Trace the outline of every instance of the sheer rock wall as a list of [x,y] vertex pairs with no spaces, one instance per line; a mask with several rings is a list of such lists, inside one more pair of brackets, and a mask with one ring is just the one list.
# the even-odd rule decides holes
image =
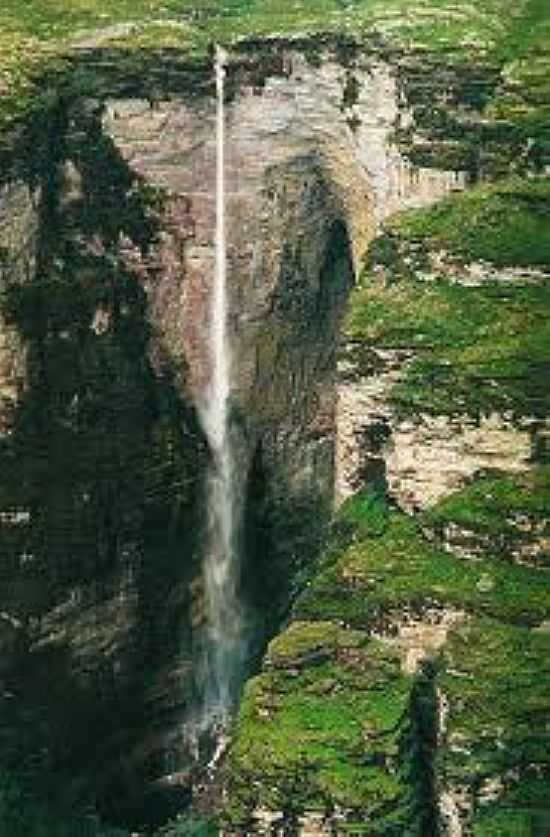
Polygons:
[[[144,818],[171,789],[179,806],[191,787],[189,743],[182,739],[181,720],[192,718],[197,695],[192,656],[193,636],[203,621],[199,547],[202,523],[202,478],[207,454],[193,414],[208,376],[205,336],[214,254],[215,204],[215,100],[210,69],[174,68],[167,59],[130,80],[111,53],[92,50],[79,59],[97,80],[91,92],[73,91],[59,101],[39,173],[5,176],[0,198],[0,263],[4,301],[0,326],[0,425],[3,460],[0,523],[5,543],[1,581],[7,592],[0,617],[5,712],[15,733],[31,718],[29,739],[22,744],[2,727],[12,759],[33,758],[39,747],[45,773],[77,777],[68,790],[78,799],[81,779],[91,784],[110,816]],[[333,504],[335,475],[356,455],[348,451],[336,461],[336,343],[344,303],[366,247],[385,218],[402,208],[426,205],[466,185],[466,171],[410,164],[402,141],[415,127],[397,57],[353,50],[344,58],[330,47],[313,61],[298,45],[249,45],[229,55],[226,152],[230,325],[234,351],[233,417],[241,439],[243,473],[248,475],[245,532],[246,594],[259,611],[273,609],[261,630],[269,631],[287,607],[295,575],[316,551]],[[50,696],[40,694],[45,679],[56,684]]]

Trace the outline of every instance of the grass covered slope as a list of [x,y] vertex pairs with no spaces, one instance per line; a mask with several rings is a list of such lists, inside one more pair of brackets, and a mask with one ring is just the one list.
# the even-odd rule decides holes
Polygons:
[[[386,505],[384,499],[368,493],[354,496],[340,510],[327,553],[293,610],[299,625],[337,626],[340,631],[378,637],[372,648],[395,652],[397,635],[424,620],[426,634],[439,614],[458,614],[458,624],[451,628],[441,649],[414,676],[400,671],[407,692],[388,683],[385,698],[404,708],[400,744],[395,765],[402,784],[398,798],[386,797],[384,806],[354,809],[352,798],[338,800],[359,834],[431,834],[446,802],[476,835],[537,835],[550,817],[547,800],[550,775],[548,664],[550,648],[550,587],[540,552],[534,567],[517,564],[517,554],[534,535],[547,540],[550,499],[544,451],[539,465],[523,476],[481,472],[460,490],[416,519]],[[550,181],[513,179],[454,196],[430,208],[406,213],[391,220],[370,248],[361,282],[353,294],[344,331],[359,367],[363,356],[372,375],[372,350],[408,349],[414,356],[390,395],[395,409],[413,417],[420,411],[477,415],[497,411],[543,420],[549,413],[550,332],[548,328],[550,245],[549,231]],[[289,746],[307,730],[303,718],[288,723],[287,702],[306,699],[302,683],[287,670],[289,690],[278,693],[277,714],[262,720],[258,694],[273,694],[269,668],[247,694],[230,768],[238,783],[235,798],[250,809],[257,804],[268,805],[261,776],[271,750],[255,752],[252,764],[244,755],[240,744],[257,736],[260,723],[264,737],[285,735]],[[474,560],[460,560],[447,533],[452,528],[469,532],[477,543]],[[287,788],[283,797],[288,809],[304,809],[309,800]],[[318,762],[313,748],[299,787],[308,788]],[[320,734],[325,742],[338,737],[334,720],[325,716]],[[366,747],[376,759],[376,744],[367,738]],[[369,667],[369,641],[365,641],[365,669]],[[296,629],[293,623],[279,641],[284,642]],[[278,787],[277,777],[268,773],[269,787]],[[390,817],[406,813],[397,828]],[[382,774],[390,772],[383,759],[377,765]],[[316,670],[309,662],[307,677],[315,679]],[[335,800],[327,798],[324,811],[329,812]],[[248,787],[248,797],[240,796],[238,787]]]
[[359,352],[367,348],[410,348],[415,354],[401,381],[396,384],[391,397],[396,409],[407,414],[422,411],[437,414],[467,413],[477,415],[499,411],[521,416],[546,416],[550,411],[550,325],[547,314],[550,304],[550,178],[531,180],[513,179],[451,197],[430,208],[408,212],[391,220],[379,238],[371,244],[362,281],[353,294],[344,333]]
[[550,470],[548,465],[542,465],[521,476],[512,476],[496,472],[480,474],[460,491],[442,500],[434,507],[423,513],[421,520],[423,525],[449,541],[457,543],[466,553],[474,557],[490,553],[506,560],[519,560],[540,568],[548,568],[550,564]]
[[290,819],[310,810],[325,814],[336,805],[356,816],[376,818],[391,808],[389,819],[397,829],[415,818],[406,779],[399,767],[399,756],[410,721],[408,710],[412,681],[400,673],[398,657],[360,631],[349,631],[329,622],[295,622],[270,645],[265,665],[266,672],[248,683],[241,710],[235,744],[232,750],[229,819],[233,827],[246,830],[251,813],[257,809],[280,812]]
[[414,248],[421,252],[435,249],[449,252],[459,262],[483,261],[490,262],[497,267],[547,267],[550,271],[550,177],[533,179],[512,178],[481,186],[461,194],[449,197],[426,209],[404,213],[388,225],[388,234],[401,238],[404,250]]
[[[458,617],[439,650],[430,648],[431,659],[413,675],[401,668],[402,686],[383,686],[387,699],[403,709],[398,752],[393,768],[402,783],[397,797],[386,796],[383,806],[354,809],[352,796],[337,799],[359,834],[434,834],[434,824],[448,806],[477,835],[538,835],[550,819],[547,798],[550,776],[548,665],[550,646],[550,587],[546,570],[550,501],[546,452],[533,449],[533,469],[520,476],[485,471],[416,519],[388,506],[382,497],[365,493],[353,497],[340,509],[326,555],[293,609],[298,624],[365,636],[363,666],[369,671],[369,652],[392,654],[415,623],[427,633],[447,613]],[[396,412],[412,418],[420,412],[477,416],[495,411],[541,424],[549,414],[550,333],[547,314],[550,303],[550,180],[513,178],[455,195],[430,208],[408,212],[391,219],[369,249],[361,282],[352,295],[345,331],[348,355],[373,375],[372,351],[407,349],[413,358],[389,395]],[[305,698],[305,686],[289,665],[284,673],[289,688],[274,689],[268,667],[248,690],[230,768],[237,781],[235,799],[249,811],[257,804],[270,807],[261,776],[275,746],[270,736],[284,737],[289,747],[308,729],[303,717],[287,716],[286,707]],[[318,760],[306,737],[301,788],[312,788]],[[290,788],[276,802],[303,811],[311,800]],[[259,736],[258,725],[267,745],[249,760],[240,745]],[[319,732],[325,743],[338,738],[335,718],[325,717]],[[464,560],[451,534],[468,534],[473,560]],[[274,716],[261,718],[264,695],[276,695]],[[309,659],[299,676],[315,680],[317,668]],[[275,642],[284,644],[298,628],[295,623]],[[378,770],[393,777],[388,762],[379,760]],[[367,738],[366,749],[376,759],[376,744]],[[333,796],[324,799],[326,815],[335,804]],[[279,787],[277,776],[268,772],[269,787]],[[400,826],[391,821],[393,815],[404,816]],[[360,715],[368,719],[368,705]]]
[[339,549],[328,558],[299,600],[295,608],[296,618],[314,620],[340,620],[354,628],[374,629],[383,628],[392,614],[420,611],[429,606],[448,607],[482,615],[508,623],[534,627],[550,616],[550,588],[537,570],[497,560],[491,555],[474,562],[460,561],[424,537],[419,523],[397,510],[386,509],[383,501],[370,494],[360,494],[350,500],[342,510],[340,523],[345,533]]
[[529,0],[525,7],[524,13],[516,26],[511,27],[509,34],[503,45],[504,53],[508,61],[506,81],[487,109],[487,116],[498,121],[508,121],[531,133],[543,132],[547,143],[550,148],[550,10],[546,0]]
[[[23,5],[16,0],[5,0],[2,6],[1,19],[4,31],[50,41],[73,35],[81,30],[128,22],[151,22],[182,18],[225,40],[241,37],[300,34],[323,31],[349,31],[353,35],[360,34],[365,27],[416,35],[419,41],[455,46],[465,41],[494,45],[501,42],[511,22],[504,19],[503,11],[510,11],[504,0],[486,0],[480,8],[474,9],[469,3],[446,0],[329,0],[304,0],[294,3],[283,0],[159,0],[120,0],[95,0],[85,3],[80,0],[29,0]],[[511,15],[516,23],[528,12],[529,0],[524,0]]]
[[438,687],[445,698],[446,719],[443,744],[435,760],[435,775],[440,786],[464,791],[474,804],[470,819],[474,837],[536,837],[547,833],[550,822],[549,788],[550,784],[550,742],[547,724],[550,708],[548,685],[550,674],[550,632],[528,630],[482,619],[472,621],[452,634],[439,662]]
[[[313,811],[329,817],[339,809],[341,834],[431,835],[438,794],[466,789],[475,822],[488,822],[493,809],[481,799],[483,789],[497,781],[498,795],[506,792],[513,815],[530,823],[541,800],[540,787],[550,780],[550,753],[546,729],[550,700],[547,688],[550,633],[537,627],[550,618],[550,587],[538,570],[512,565],[495,555],[475,562],[461,561],[424,537],[418,524],[374,495],[362,494],[345,503],[335,523],[332,540],[320,568],[296,604],[292,624],[270,644],[263,672],[247,686],[229,762],[229,822],[236,833],[245,833],[254,809],[281,812],[291,819]],[[422,619],[423,612],[463,611],[462,623],[449,633],[446,643],[430,664],[413,675],[400,668],[394,644],[373,637],[401,620]]]
[[[439,685],[448,703],[448,722],[445,732],[449,746],[443,756],[441,765],[447,779],[457,784],[481,782],[495,776],[506,776],[511,787],[515,784],[512,772],[520,766],[524,768],[544,765],[547,771],[550,766],[550,756],[545,724],[550,702],[547,685],[550,677],[550,633],[475,618],[454,632],[442,654]],[[536,770],[526,770],[534,778]]]
[[[340,34],[360,42],[365,38],[401,48],[421,49],[445,53],[465,49],[499,64],[510,64],[519,75],[521,85],[528,85],[536,100],[529,105],[538,120],[539,100],[546,95],[539,78],[544,75],[544,64],[533,77],[527,77],[524,67],[532,63],[533,32],[542,32],[550,14],[540,4],[522,0],[511,9],[506,0],[486,0],[476,6],[463,0],[304,0],[294,3],[283,0],[158,0],[95,0],[85,3],[80,0],[5,0],[0,10],[0,129],[33,108],[44,89],[43,73],[49,68],[64,72],[63,57],[70,53],[75,43],[93,43],[83,35],[95,30],[97,46],[109,44],[123,50],[177,49],[193,60],[205,60],[212,42],[232,43],[240,39],[304,36],[326,33]],[[494,103],[495,117],[500,119],[503,107],[509,120],[524,112],[513,87]],[[537,63],[545,38],[537,37]]]
[[[437,834],[446,812],[458,817],[475,837],[543,834],[550,820],[547,792],[550,784],[549,716],[550,586],[546,568],[550,510],[547,453],[533,448],[533,468],[522,476],[480,471],[458,491],[414,519],[374,494],[361,493],[348,500],[338,513],[324,558],[295,604],[290,626],[271,643],[262,673],[247,686],[228,766],[229,833],[253,833],[254,813],[277,812],[290,827],[311,812],[333,824],[338,812],[338,834],[423,835]],[[512,178],[451,197],[432,207],[392,218],[370,248],[360,284],[354,291],[345,328],[348,357],[366,361],[365,374],[373,374],[372,352],[405,348],[413,356],[390,395],[395,411],[413,418],[421,411],[442,415],[475,416],[497,412],[542,426],[549,413],[550,334],[547,314],[550,304],[550,180]],[[423,664],[411,674],[406,641],[413,633],[428,652]],[[390,736],[376,715],[380,705],[394,721]],[[472,560],[453,538],[457,532],[468,535]],[[430,645],[430,636],[446,623],[442,645]]]

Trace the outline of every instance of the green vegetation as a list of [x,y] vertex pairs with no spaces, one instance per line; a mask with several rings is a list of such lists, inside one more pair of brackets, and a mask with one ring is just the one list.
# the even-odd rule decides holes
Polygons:
[[[230,800],[226,814],[233,826],[247,828],[253,810],[281,811],[291,818],[306,812],[329,813],[335,804],[349,815],[350,832],[386,835],[430,833],[434,775],[440,787],[468,786],[474,793],[495,778],[505,777],[505,805],[511,826],[530,828],[545,800],[543,788],[548,776],[548,692],[550,633],[536,627],[550,616],[550,592],[537,571],[490,560],[460,561],[425,540],[416,522],[386,505],[381,497],[365,493],[351,498],[338,513],[324,562],[294,607],[294,622],[270,644],[262,673],[247,685],[228,766]],[[451,633],[440,655],[418,675],[405,675],[391,646],[369,637],[370,630],[388,627],[389,620],[447,605],[465,611],[465,622]],[[545,500],[524,493],[514,500],[511,486],[496,483],[482,483],[500,493],[500,507],[539,513]],[[475,810],[475,834],[497,834],[502,815],[501,806],[480,803]],[[435,749],[436,689],[446,700],[445,731]],[[545,482],[543,472],[533,479]]]
[[548,686],[550,675],[550,633],[486,620],[473,620],[454,632],[449,638],[442,655],[439,685],[449,703],[447,739],[457,747],[448,747],[441,767],[448,780],[459,783],[465,779],[472,782],[505,774],[519,763],[523,765],[548,764],[548,733],[546,726],[550,705]]
[[542,7],[535,14],[531,0],[523,0],[511,9],[505,0],[485,0],[482,6],[448,0],[309,0],[291,4],[284,0],[170,0],[95,0],[85,3],[80,0],[30,0],[23,4],[16,0],[5,0],[0,11],[0,94],[4,94],[0,114],[0,126],[34,108],[45,90],[41,75],[46,68],[64,69],[64,57],[71,52],[73,43],[87,40],[82,33],[103,30],[96,38],[97,46],[111,46],[140,53],[149,49],[180,50],[192,60],[206,59],[209,44],[215,41],[230,43],[237,40],[276,36],[287,37],[331,33],[358,41],[373,39],[398,47],[406,46],[445,52],[466,46],[481,55],[494,54],[496,60],[519,61],[518,72],[522,73],[522,61],[533,30],[544,29],[547,17]]
[[411,679],[401,674],[398,659],[383,645],[369,640],[364,633],[344,630],[331,623],[295,623],[269,646],[265,673],[247,683],[230,763],[230,805],[228,815],[234,824],[245,825],[251,811],[261,807],[297,815],[306,811],[329,812],[335,804],[365,820],[373,815],[372,834],[386,834],[376,817],[384,812],[385,828],[391,823],[396,833],[414,820],[407,784],[399,765],[399,755],[408,721]]
[[550,779],[534,769],[524,771],[519,783],[505,791],[499,800],[479,807],[473,819],[473,837],[540,837],[546,834],[550,823],[550,809],[548,803],[548,788]]
[[445,199],[426,209],[405,212],[388,224],[388,232],[400,237],[406,250],[407,244],[434,250],[439,249],[448,251],[463,262],[480,260],[490,262],[498,267],[511,266],[550,266],[550,178],[544,177],[530,180],[515,178],[485,185]]
[[[449,605],[517,624],[537,624],[550,615],[550,591],[542,585],[538,570],[483,559],[475,562],[460,561],[426,540],[422,534],[419,524],[401,512],[389,510],[384,530],[380,533],[378,513],[374,520],[372,532],[368,533],[367,512],[363,514],[363,530],[356,531],[346,547],[329,555],[327,563],[317,574],[296,605],[296,618],[314,620],[334,620],[358,628],[373,627],[385,621],[386,614],[407,609],[417,610],[432,605]],[[356,504],[370,503],[360,495],[349,502]]]
[[506,82],[499,90],[487,109],[487,116],[491,119],[508,122],[514,124],[531,136],[540,134],[547,153],[550,153],[550,13],[546,0],[530,0],[526,7],[526,12],[519,24],[511,28],[507,38],[502,45],[504,58],[510,62],[507,69]]
[[383,534],[386,528],[389,511],[385,498],[377,492],[370,493],[359,493],[349,498],[339,511],[338,516],[334,524],[334,530],[337,535],[335,541],[341,549],[343,539],[351,538],[379,536]]
[[[295,608],[296,618],[312,620],[332,620],[361,629],[383,625],[389,612],[401,612],[405,609],[415,610],[432,605],[451,606],[512,623],[531,625],[539,623],[550,615],[550,591],[542,583],[537,570],[484,558],[476,562],[460,561],[424,538],[417,522],[397,510],[388,510],[383,531],[380,531],[380,511],[367,493],[353,499],[353,507],[361,522],[359,527],[348,539],[348,544],[329,552],[326,561],[299,600]],[[350,509],[346,503],[341,514],[349,519]],[[374,518],[372,532],[368,528],[369,514]]]
[[346,631],[344,634],[339,627],[331,622],[293,622],[285,632],[279,635],[270,643],[267,661],[271,667],[280,668],[291,665],[295,666],[312,660],[321,661],[331,658],[336,654],[343,639],[345,648],[359,648],[366,643],[366,636],[361,632]]
[[[105,39],[98,35],[98,46],[111,42],[121,48],[176,47],[187,53],[191,59],[200,51],[200,57],[204,58],[206,45],[199,29],[192,27],[189,18],[211,8],[211,4],[184,0],[95,0],[91,3],[74,0],[31,0],[22,4],[15,0],[4,0],[0,13],[0,128],[27,114],[40,109],[49,92],[61,83],[60,76],[72,69],[68,59],[71,41],[86,40],[85,33],[94,30],[106,30]],[[136,24],[132,30],[117,28],[122,24]],[[44,83],[44,74],[52,79]]]
[[[453,300],[447,309],[447,331],[444,336],[445,304],[440,309],[440,315],[434,324],[441,329],[442,338],[440,344],[422,351],[407,369],[404,379],[395,386],[391,396],[399,410],[406,413],[422,411],[438,414],[462,413],[477,416],[495,411],[508,412],[517,416],[527,415],[542,416],[549,414],[550,396],[546,383],[550,369],[550,329],[545,313],[550,300],[550,288],[543,287],[514,290],[495,285],[459,292],[459,287],[441,284],[432,296],[430,290],[411,283],[406,292],[411,302],[415,294],[421,306],[425,301],[430,309],[428,318],[435,313],[431,303]],[[454,347],[448,343],[454,324],[463,332]],[[425,335],[420,327],[416,334],[416,341],[421,342]],[[426,344],[430,346],[429,335]]]
[[514,476],[492,473],[479,476],[460,491],[443,500],[422,515],[422,523],[442,535],[450,523],[481,537],[481,547],[506,558],[514,548],[537,537],[547,537],[550,533],[550,470],[548,466],[542,466],[524,475]]
[[[546,313],[550,304],[550,284],[542,278],[527,283],[520,277],[514,282],[513,266],[537,267],[550,265],[550,180],[546,178],[522,182],[512,180],[496,185],[486,186],[449,198],[431,208],[407,212],[393,219],[369,249],[361,284],[352,295],[345,331],[358,360],[371,348],[409,348],[416,354],[390,396],[398,409],[407,413],[423,411],[439,414],[466,413],[476,416],[498,411],[522,415],[546,416],[550,409],[550,392],[546,384],[550,368],[550,326]],[[454,280],[473,259],[487,261],[493,272],[478,286],[463,286]],[[512,270],[506,281],[497,281],[504,266]]]
[[540,815],[548,822],[550,811],[547,793],[550,781],[548,716],[550,712],[550,696],[547,685],[550,677],[550,633],[506,625],[485,620],[474,620],[453,633],[445,646],[440,663],[438,682],[447,702],[446,745],[437,756],[436,769],[443,781],[452,785],[480,788],[496,779],[503,780],[504,794],[498,805],[478,807],[476,834],[538,834],[536,830],[498,832],[494,830],[506,814],[510,823],[532,827]]
[[[532,628],[550,617],[550,594],[534,569],[497,561],[521,537],[514,521],[544,521],[550,496],[547,467],[523,479],[486,474],[415,522],[373,495],[359,494],[341,509],[323,564],[295,606],[296,621],[271,644],[264,671],[247,685],[229,765],[231,823],[243,826],[256,806],[285,811],[291,819],[307,809],[327,813],[337,805],[349,812],[352,833],[399,835],[426,833],[419,805],[429,806],[429,777],[418,773],[418,764],[432,755],[417,752],[418,702],[433,716],[433,683],[404,675],[393,651],[367,634],[396,615],[442,605],[466,610],[470,621],[452,636],[435,668],[435,680],[450,702],[447,741],[435,766],[440,778],[473,785],[516,770],[522,781],[509,780],[501,804],[479,806],[473,824],[475,836],[535,834],[547,771],[548,635]],[[194,68],[210,60],[210,44],[266,37],[300,37],[310,61],[318,60],[319,43],[308,36],[331,32],[344,51],[355,42],[367,52],[408,49],[401,81],[423,135],[415,147],[406,136],[401,148],[416,164],[468,169],[473,179],[521,169],[540,171],[550,156],[550,15],[547,0],[487,0],[477,5],[458,0],[103,0],[4,0],[0,14],[0,131],[51,106],[69,76],[78,93],[97,94],[97,78],[75,59],[74,41],[108,49],[108,59],[130,77],[146,75],[159,50]],[[106,255],[86,264],[78,254],[67,252],[65,264],[36,284],[8,288],[2,302],[4,313],[28,339],[33,362],[40,352],[40,382],[27,396],[14,436],[3,444],[0,456],[13,496],[40,501],[40,541],[55,543],[58,509],[70,508],[94,475],[91,503],[126,521],[137,507],[144,515],[135,525],[154,541],[192,491],[180,478],[186,470],[183,415],[170,385],[158,392],[144,358],[149,334],[144,317],[145,301],[133,277]],[[346,330],[358,350],[406,347],[417,354],[391,395],[402,412],[548,415],[550,404],[549,284],[503,284],[492,279],[479,287],[459,287],[452,272],[470,261],[490,262],[495,269],[550,266],[550,177],[491,183],[392,220],[371,248],[361,286],[355,291]],[[78,223],[83,235],[100,230],[108,248],[125,232],[145,250],[155,231],[142,194],[105,146],[68,154],[83,175],[87,200]],[[0,830],[16,837],[124,837],[92,817],[67,822],[22,789],[25,784],[3,774],[0,783]],[[99,571],[94,538],[85,549],[77,539],[99,527],[85,504],[75,506],[56,584]],[[450,521],[488,538],[484,557],[474,563],[459,561],[422,535],[422,526],[441,532]],[[199,820],[178,820],[160,830],[162,837],[216,834],[216,828]],[[26,610],[40,610],[53,582],[44,572]],[[110,312],[112,324],[106,335],[89,333],[97,306]],[[158,484],[174,484],[172,513],[156,497],[153,473],[161,471]],[[56,419],[43,459],[35,461],[46,411]],[[456,97],[456,112],[434,105],[431,77],[441,79],[441,99]],[[70,416],[76,392],[85,404],[77,422]],[[438,274],[432,255],[446,252],[449,265]],[[351,77],[343,100],[353,102],[357,93]],[[156,561],[143,574],[161,576]],[[278,537],[285,525],[276,519],[271,527]],[[478,108],[483,120],[468,118]]]
[[[355,34],[372,25],[380,32],[397,32],[421,43],[429,38],[431,43],[452,46],[462,43],[466,38],[475,39],[482,45],[500,43],[510,22],[503,20],[503,11],[509,11],[503,0],[485,0],[482,8],[476,9],[447,0],[428,0],[422,3],[417,0],[315,0],[291,4],[283,0],[168,0],[95,0],[86,4],[82,0],[28,1],[23,9],[17,0],[5,0],[2,10],[3,29],[42,41],[56,40],[73,35],[77,32],[124,22],[144,22],[186,19],[216,36],[229,40],[237,38],[325,31],[346,31]],[[524,2],[510,15],[517,22],[529,4]]]
[[500,803],[496,806],[492,806],[492,810],[481,812],[476,818],[474,824],[474,837],[532,837],[543,832],[537,829],[533,815],[528,812],[509,810]]

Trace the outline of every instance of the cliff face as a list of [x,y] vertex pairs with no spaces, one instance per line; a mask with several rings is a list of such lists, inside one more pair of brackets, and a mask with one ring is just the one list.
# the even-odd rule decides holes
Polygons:
[[[206,328],[213,255],[215,154],[214,109],[210,75],[170,60],[136,80],[106,52],[91,50],[75,62],[74,79],[41,126],[34,126],[24,154],[6,174],[2,195],[2,525],[5,538],[3,624],[7,654],[4,667],[16,696],[7,703],[16,737],[20,716],[30,713],[33,732],[22,756],[42,751],[43,768],[87,774],[110,814],[125,817],[143,787],[190,759],[175,730],[192,715],[197,695],[192,658],[193,635],[203,620],[200,561],[202,446],[192,413],[207,378]],[[313,58],[277,42],[263,52],[255,44],[229,57],[227,131],[228,249],[231,329],[235,356],[233,408],[241,429],[242,474],[246,487],[244,595],[258,615],[258,644],[286,608],[296,574],[316,551],[332,506],[334,473],[336,343],[343,306],[365,246],[381,219],[399,206],[419,205],[464,183],[461,174],[411,169],[392,141],[395,125],[411,118],[400,102],[395,71],[377,55],[339,57],[330,45]],[[56,685],[48,699],[36,698],[36,683],[54,669]],[[186,794],[189,774],[180,771],[169,787]],[[119,730],[130,701],[133,711]],[[100,745],[91,744],[101,726]],[[13,740],[14,760],[22,755]]]
[[[2,215],[0,219],[2,264],[4,272],[9,269],[11,282],[22,283],[34,274],[36,267],[38,240],[40,190],[29,186],[22,182],[14,181],[4,185],[1,198]],[[17,329],[3,318],[0,338],[1,412],[4,431],[9,428],[12,415],[23,389],[25,377],[25,346]]]
[[[147,816],[140,808],[144,784],[165,773],[177,714],[189,703],[193,684],[185,654],[180,655],[180,637],[191,634],[191,579],[197,572],[194,543],[200,528],[199,498],[203,446],[191,411],[176,388],[175,373],[154,341],[141,274],[126,251],[146,259],[159,232],[159,210],[152,193],[130,173],[101,129],[97,100],[61,101],[35,135],[33,149],[19,157],[2,191],[2,435],[1,442],[2,570],[2,747],[4,768],[39,775],[51,799],[76,800],[94,790],[114,817]],[[149,813],[154,818],[154,792]]]
[[[420,205],[464,184],[464,176],[435,169],[413,170],[391,141],[396,125],[411,119],[405,107],[400,106],[395,72],[376,55],[357,61],[351,54],[345,67],[327,50],[312,63],[298,51],[277,43],[260,52],[253,46],[229,57],[228,82],[232,94],[227,104],[227,180],[230,316],[235,355],[234,408],[241,418],[246,461],[252,460],[274,503],[284,496],[289,508],[300,495],[314,505],[314,495],[326,510],[332,499],[335,346],[338,321],[351,277],[378,222],[398,207]],[[168,216],[158,254],[162,274],[147,286],[162,343],[173,359],[185,358],[189,374],[186,386],[190,399],[198,400],[208,374],[205,340],[209,281],[213,267],[215,149],[213,98],[196,96],[190,101],[170,99],[166,101],[108,100],[103,127],[133,171],[148,184],[170,195]]]
[[[529,741],[521,751],[514,730],[531,724],[521,709],[499,706],[491,718],[475,707],[499,702],[501,676],[511,689],[533,676],[546,648],[548,605],[540,580],[547,550],[547,408],[542,376],[548,364],[541,311],[545,303],[548,252],[533,258],[531,242],[520,242],[504,264],[490,248],[471,253],[444,236],[457,220],[469,246],[484,218],[499,231],[514,217],[545,242],[537,220],[547,209],[545,184],[453,196],[431,215],[428,207],[482,177],[493,178],[514,169],[540,176],[547,158],[536,129],[532,143],[516,124],[491,124],[481,112],[499,84],[506,104],[519,90],[482,56],[467,67],[456,56],[389,49],[374,39],[359,47],[348,38],[246,43],[229,53],[226,113],[230,327],[234,350],[232,409],[238,429],[245,498],[243,597],[256,613],[259,649],[308,577],[290,627],[270,645],[263,673],[248,685],[228,765],[227,832],[331,833],[345,827],[361,833],[464,833],[493,814],[489,802],[502,798],[522,808],[521,783],[536,797],[546,778],[544,758]],[[205,344],[215,225],[215,109],[210,66],[188,67],[178,54],[162,53],[137,66],[91,39],[73,65],[70,83],[13,168],[6,167],[0,199],[1,278],[0,383],[2,574],[2,737],[7,769],[28,762],[70,801],[96,796],[109,816],[138,823],[156,819],[155,804],[172,811],[189,798],[192,752],[184,733],[198,700],[191,648],[203,620],[201,572],[202,481],[207,455],[194,414],[209,372]],[[343,505],[326,558],[314,575],[311,566],[322,542],[335,500]],[[361,275],[344,324],[344,344],[336,351],[348,294]],[[511,336],[520,327],[532,341],[518,346]],[[483,676],[489,656],[499,672]],[[546,698],[533,689],[537,713]],[[468,654],[484,640],[491,651]]]
[[[535,672],[546,670],[550,600],[548,596],[548,331],[545,312],[548,302],[548,180],[536,154],[511,162],[507,143],[471,143],[466,126],[476,126],[475,106],[466,117],[464,102],[491,80],[480,67],[464,74],[449,70],[428,84],[422,68],[415,75],[406,61],[396,74],[413,102],[422,97],[412,126],[399,124],[393,138],[411,158],[442,165],[461,160],[470,178],[483,169],[487,179],[521,168],[522,174],[483,184],[441,200],[434,194],[434,207],[390,215],[367,248],[363,271],[348,308],[339,355],[336,421],[336,501],[341,504],[325,555],[296,602],[289,627],[270,643],[261,675],[248,682],[227,767],[228,798],[224,833],[285,833],[445,834],[538,833],[547,827],[547,701]],[[449,133],[426,122],[428,95]],[[457,142],[450,127],[458,112],[464,131]]]
[[[265,602],[287,601],[286,587],[314,549],[332,502],[334,458],[334,385],[336,336],[343,303],[365,245],[379,221],[398,206],[420,205],[465,184],[463,174],[432,169],[413,170],[392,141],[396,125],[411,120],[406,107],[400,104],[396,73],[377,55],[339,61],[330,46],[312,62],[297,49],[276,43],[263,50],[253,45],[229,57],[226,147],[230,316],[235,361],[233,403],[242,431],[242,470],[249,473],[249,505],[245,532],[251,568],[245,577],[266,576],[259,564],[270,568]],[[205,353],[209,284],[213,268],[215,148],[213,96],[196,92],[167,100],[108,99],[102,121],[103,129],[133,173],[166,198],[161,235],[155,249],[153,279],[150,264],[143,267],[151,314],[161,345],[177,369],[184,363],[189,372],[182,386],[191,402],[199,399],[209,370]],[[282,520],[289,532],[281,537]]]

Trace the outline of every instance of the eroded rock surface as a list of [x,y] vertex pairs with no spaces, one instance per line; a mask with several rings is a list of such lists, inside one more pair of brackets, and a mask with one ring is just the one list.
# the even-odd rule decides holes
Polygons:
[[415,353],[404,351],[373,351],[375,359],[370,377],[353,381],[348,366],[342,364],[338,394],[337,419],[336,502],[341,503],[363,484],[382,485],[402,508],[412,512],[427,509],[459,489],[478,472],[493,470],[514,474],[525,473],[530,470],[534,436],[540,432],[540,423],[533,416],[518,421],[509,416],[494,414],[476,419],[467,415],[437,416],[419,413],[412,416],[402,416],[392,406],[390,396],[393,387],[401,379],[408,360]]
[[[252,575],[265,559],[270,563],[269,599],[280,597],[297,567],[307,562],[332,505],[334,477],[335,381],[335,351],[342,308],[365,248],[383,218],[399,208],[423,205],[466,185],[463,173],[411,167],[393,141],[396,123],[410,124],[411,116],[402,97],[395,68],[379,59],[358,57],[351,68],[343,66],[329,51],[314,67],[298,49],[274,43],[258,57],[251,46],[228,55],[226,115],[226,170],[229,313],[234,363],[232,389],[234,431],[240,435],[241,467],[248,476],[252,507],[247,525]],[[215,194],[215,109],[211,94],[199,94],[161,100],[109,99],[102,117],[103,129],[134,174],[163,197],[161,234],[141,269],[159,354],[169,360],[182,390],[191,401],[199,404],[209,373],[206,337],[211,279],[214,268]],[[274,533],[280,522],[288,529],[287,537]],[[127,257],[139,263],[139,253]]]
[[[226,171],[230,317],[235,352],[234,389],[235,405],[245,420],[252,450],[260,434],[277,432],[269,447],[283,447],[278,457],[291,475],[293,456],[312,464],[296,468],[296,479],[326,461],[319,484],[326,497],[330,494],[331,431],[334,425],[333,383],[335,330],[341,305],[351,278],[348,259],[357,271],[365,247],[381,220],[398,209],[433,202],[437,197],[464,186],[464,178],[458,173],[412,168],[392,143],[396,122],[411,120],[400,98],[395,69],[377,60],[359,61],[349,70],[327,56],[315,67],[298,51],[274,46],[266,59],[256,58],[253,52],[229,56],[228,78],[234,92],[226,107]],[[214,107],[211,97],[184,101],[109,100],[102,125],[130,167],[149,184],[170,196],[158,254],[158,274],[148,287],[151,310],[169,355],[190,369],[187,385],[193,398],[198,401],[208,375],[205,335],[213,261],[215,154]],[[322,437],[327,451],[320,451]]]
[[[37,256],[40,197],[40,189],[27,186],[24,181],[13,179],[0,188],[0,290],[4,291],[8,283],[23,283],[33,275],[36,268]],[[20,334],[14,324],[3,313],[0,317],[0,433],[5,434],[9,432],[13,419],[13,414],[24,390],[26,379],[26,349]]]

